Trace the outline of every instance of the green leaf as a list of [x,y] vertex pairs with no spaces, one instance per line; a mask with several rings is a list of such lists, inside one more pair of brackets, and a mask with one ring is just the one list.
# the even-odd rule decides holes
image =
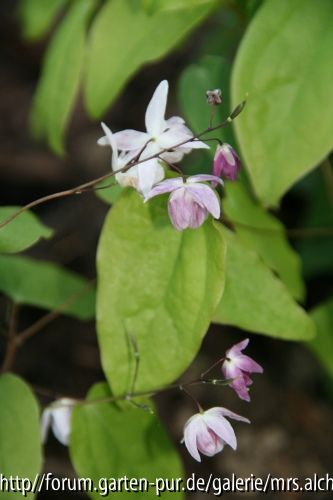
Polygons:
[[126,190],[107,217],[103,228],[97,256],[98,280],[97,311],[97,327],[103,368],[115,394],[123,394],[128,390],[132,380],[134,367],[132,350],[129,335],[136,339],[140,355],[140,364],[136,390],[144,390],[170,383],[184,371],[197,353],[223,291],[224,277],[224,240],[222,234],[209,219],[200,229],[177,232],[168,220],[166,196],[155,198],[146,204],[134,190]]
[[[100,485],[100,491],[91,493],[90,497],[97,500],[101,498],[101,493],[107,493],[107,486],[112,487],[110,480],[101,484],[100,478],[120,478],[145,478],[154,484],[157,477],[168,478],[184,477],[180,460],[166,433],[157,417],[127,402],[116,404],[104,403],[88,404],[76,407],[73,413],[70,449],[71,458],[78,473],[82,477],[88,477],[92,479],[95,485]],[[106,384],[96,384],[88,394],[88,400],[109,397],[110,393]],[[135,492],[135,498],[156,498],[155,488],[151,486],[148,491]],[[125,488],[117,494],[114,483],[113,488],[110,492],[111,496],[133,496],[133,492],[126,492]],[[166,492],[162,496],[182,499],[184,493]]]
[[311,311],[311,316],[317,327],[317,334],[315,338],[311,340],[308,344],[311,349],[315,353],[326,369],[329,375],[333,378],[333,297],[324,303],[318,306]]
[[64,152],[63,141],[64,130],[66,126],[78,92],[85,51],[85,35],[87,24],[96,0],[76,0],[63,20],[48,47],[43,66],[42,75],[39,82],[35,97],[31,118],[31,123],[34,134],[40,138],[46,137],[53,150],[60,154]]
[[[0,376],[0,398],[1,402],[0,409],[0,468],[2,476],[6,478],[12,477],[29,478],[33,483],[41,468],[42,462],[39,421],[39,411],[37,403],[29,387],[17,376],[10,374],[5,374]],[[14,492],[5,492],[4,488],[0,498],[5,499],[15,499],[22,497],[22,493]],[[26,498],[31,499],[35,496],[31,493],[26,493]]]
[[211,0],[201,5],[191,4],[186,8],[178,10],[163,10],[150,15],[142,9],[140,5],[130,0],[113,0],[105,3],[94,20],[90,35],[90,43],[87,58],[87,69],[84,92],[87,109],[92,117],[97,118],[103,114],[129,79],[143,64],[159,59],[176,47],[184,37],[210,13],[216,4],[216,0]]
[[225,291],[215,313],[214,320],[217,323],[233,325],[249,331],[287,340],[308,340],[314,336],[315,328],[311,319],[299,305],[294,301],[284,285],[266,266],[256,254],[240,241],[238,236],[225,229],[222,231],[227,239],[226,278]]
[[305,289],[301,274],[301,262],[298,255],[289,244],[286,237],[282,223],[277,219],[267,212],[252,199],[244,186],[239,183],[226,183],[225,188],[227,196],[224,200],[223,206],[226,214],[231,221],[235,223],[236,231],[240,241],[246,244],[257,252],[258,254],[269,267],[275,271],[286,285],[291,294],[297,299],[304,298]]
[[333,41],[333,12],[331,0],[302,0],[267,0],[252,21],[239,49],[233,72],[232,85],[232,95],[234,104],[244,97],[248,91],[249,97],[246,109],[234,123],[241,150],[250,174],[255,191],[264,204],[274,205],[291,186],[326,157],[333,147],[333,67],[332,63]]
[[[29,211],[25,211],[15,219],[7,225],[0,229],[0,252],[7,253],[16,253],[30,247],[42,238],[50,238],[53,234],[53,230],[40,222],[36,215]],[[0,208],[0,222],[4,221],[19,209],[21,207],[15,206],[4,206]]]
[[[217,56],[205,56],[198,61],[198,63],[189,65],[182,73],[179,80],[178,97],[184,114],[190,126],[196,133],[200,133],[209,126],[210,114],[211,109],[206,100],[206,91],[210,89],[219,88],[222,90],[223,103],[219,106],[215,106],[215,116],[213,124],[216,125],[226,119],[231,110],[230,106],[229,85],[231,69],[230,65],[224,58]],[[217,131],[212,134],[207,134],[207,137],[213,136],[234,146],[234,142],[231,125]],[[211,146],[210,155],[210,159],[214,154],[217,145],[213,142],[208,144]]]
[[67,2],[67,0],[20,0],[18,8],[18,15],[22,24],[23,34],[24,37],[30,39],[35,39],[41,37],[47,32],[55,18]]
[[97,185],[97,189],[94,191],[98,198],[111,205],[113,205],[121,195],[123,191],[123,187],[113,181],[107,178],[106,180]]
[[61,308],[62,312],[86,321],[94,317],[94,291],[89,287],[89,283],[80,276],[54,264],[41,261],[22,256],[14,256],[0,255],[0,291],[9,296],[15,303],[20,304],[29,305],[51,310]]
[[211,0],[141,0],[142,6],[145,11],[149,14],[153,14],[161,10],[173,10],[182,9],[195,6],[208,4],[211,3]]

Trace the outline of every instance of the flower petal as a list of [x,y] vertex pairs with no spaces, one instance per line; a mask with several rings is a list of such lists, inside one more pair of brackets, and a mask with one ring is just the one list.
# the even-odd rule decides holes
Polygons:
[[73,407],[72,403],[71,406],[64,401],[63,402],[63,406],[60,406],[52,410],[52,430],[55,436],[58,440],[60,442],[64,445],[69,445],[69,439],[71,428],[71,419]]
[[221,415],[218,416],[214,414],[210,414],[208,409],[205,413],[203,417],[207,426],[220,438],[228,444],[231,448],[236,449],[237,445],[237,441],[235,433],[231,425],[225,417]]
[[171,127],[183,125],[185,122],[186,121],[182,118],[178,116],[173,116],[166,120],[166,124],[168,128],[172,128]]
[[41,438],[41,442],[44,444],[46,441],[51,423],[52,419],[52,413],[50,409],[51,408],[46,408],[42,413],[40,427]]
[[204,142],[197,139],[194,139],[190,141],[178,147],[180,147],[180,148],[199,149],[210,149],[209,145],[208,145]]
[[239,353],[246,348],[249,343],[249,338],[248,338],[234,345],[229,349],[226,352],[226,357],[232,357],[233,354]]
[[191,193],[191,194],[198,203],[202,205],[211,213],[214,218],[218,219],[220,216],[220,205],[219,200],[216,194],[209,186],[202,184],[190,184],[186,187]]
[[199,174],[197,175],[196,175],[188,177],[187,182],[190,183],[204,182],[207,181],[219,183],[222,185],[224,185],[223,181],[220,178],[210,174]]
[[247,372],[252,373],[263,373],[263,368],[256,362],[250,357],[246,355],[240,354],[237,358],[237,364],[240,369]]
[[[163,149],[178,149],[174,147],[178,145],[178,144],[190,139],[192,136],[186,133],[179,127],[175,127],[168,130],[160,134],[157,141],[160,148]],[[185,146],[189,148],[191,146]],[[191,144],[190,142],[186,144]]]
[[168,82],[164,79],[157,87],[148,105],[145,116],[145,121],[147,132],[153,137],[158,137],[163,131],[165,129],[166,123],[164,118],[165,114],[168,92]]
[[111,146],[112,150],[112,169],[113,171],[118,170],[119,166],[118,165],[118,155],[117,144],[113,134],[110,128],[106,126],[106,124],[102,122],[101,125],[105,133],[110,146]]
[[152,190],[153,185],[159,182],[163,179],[165,174],[163,168],[160,164],[157,159],[152,159],[144,162],[138,165],[138,190],[145,196]]
[[145,202],[155,196],[171,192],[183,186],[184,184],[183,179],[180,177],[177,178],[167,179],[154,186],[146,195],[144,200]]
[[125,129],[127,130],[120,131],[114,134],[114,138],[115,138],[118,149],[126,151],[138,150],[142,149],[145,144],[150,140],[150,135],[146,133],[130,129]]
[[240,421],[247,423],[250,423],[250,420],[235,413],[223,407],[215,407],[208,410],[204,413],[208,414],[206,413],[213,415],[221,415],[235,420]]
[[201,458],[197,446],[197,433],[200,428],[200,422],[202,418],[201,414],[197,414],[190,418],[185,425],[184,432],[184,441],[187,449],[193,458],[199,462],[201,462]]

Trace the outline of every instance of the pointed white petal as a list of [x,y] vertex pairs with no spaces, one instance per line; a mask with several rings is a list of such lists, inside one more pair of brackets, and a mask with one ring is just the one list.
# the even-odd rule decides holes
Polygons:
[[153,137],[158,137],[162,132],[165,129],[166,123],[164,118],[165,114],[168,92],[168,82],[164,79],[157,87],[149,103],[146,111],[145,120],[146,128],[148,133]]
[[120,131],[114,134],[113,134],[116,141],[117,146],[119,150],[129,151],[142,149],[145,144],[149,141],[150,135],[146,133],[130,129],[125,129],[127,130]]

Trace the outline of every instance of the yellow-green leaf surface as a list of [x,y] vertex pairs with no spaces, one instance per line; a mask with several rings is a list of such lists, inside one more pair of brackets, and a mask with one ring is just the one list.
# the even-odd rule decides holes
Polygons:
[[226,275],[225,291],[214,315],[214,322],[232,325],[249,331],[287,340],[307,340],[313,337],[315,333],[315,327],[313,322],[303,309],[294,301],[283,283],[268,269],[255,252],[242,243],[236,235],[225,229],[223,231],[227,240]]
[[311,311],[311,316],[317,327],[317,334],[315,338],[309,342],[309,346],[317,356],[333,380],[333,297]]
[[70,9],[61,23],[51,41],[46,53],[41,76],[35,96],[31,119],[32,128],[37,137],[45,137],[54,151],[58,153],[63,153],[63,135],[78,91],[85,52],[85,35],[87,24],[96,0],[75,0],[72,4]]
[[[74,409],[70,448],[71,457],[78,474],[82,477],[91,478],[100,490],[90,493],[91,498],[96,500],[101,498],[101,494],[105,496],[112,484],[108,479],[102,484],[100,478],[142,478],[146,478],[150,483],[155,483],[156,478],[172,478],[183,477],[184,472],[178,455],[157,416],[134,406],[128,402],[115,404],[105,403],[85,404]],[[121,497],[128,496],[138,498],[156,498],[156,492],[154,486],[134,492],[118,491],[113,483],[113,491],[108,491],[111,497]],[[109,397],[110,393],[106,384],[97,384],[89,391],[88,400],[100,399]],[[183,499],[183,492],[164,492],[162,497]],[[153,402],[148,402],[149,406],[153,407]]]
[[85,83],[85,100],[89,113],[96,118],[103,114],[121,90],[128,79],[145,63],[159,59],[179,44],[182,39],[211,12],[216,4],[216,0],[211,0],[198,5],[195,1],[183,9],[171,10],[160,10],[153,14],[148,14],[139,3],[128,0],[107,0],[96,17],[91,28],[89,49],[87,56],[87,69]]
[[333,46],[333,8],[331,0],[266,0],[258,11],[251,23],[241,43],[233,70],[232,87],[233,104],[237,103],[248,91],[249,95],[246,111],[234,122],[242,154],[251,177],[253,186],[259,198],[267,205],[276,205],[283,194],[301,177],[323,160],[333,147],[333,66],[332,62]]
[[304,299],[305,288],[301,273],[301,262],[300,258],[290,245],[287,240],[283,225],[280,221],[266,211],[252,199],[244,186],[239,183],[226,183],[225,190],[227,195],[223,204],[224,210],[227,216],[233,223],[240,241],[246,244],[258,253],[268,267],[275,271],[286,285],[291,294],[297,299]]
[[[0,375],[0,471],[4,481],[11,476],[15,478],[29,478],[32,483],[35,481],[36,475],[40,472],[42,461],[39,421],[39,411],[37,402],[29,387],[20,378],[15,375],[9,374]],[[7,491],[4,486],[0,497],[5,500],[10,500],[23,498],[22,492]],[[26,493],[25,498],[31,499],[35,496],[31,493]],[[5,482],[1,483],[5,486]]]
[[167,212],[167,201],[165,196],[153,199],[146,204],[134,190],[127,190],[116,203],[107,216],[102,232],[97,255],[98,281],[97,308],[97,329],[104,371],[115,394],[123,394],[129,390],[133,378],[134,362],[130,336],[136,339],[140,356],[139,372],[136,386],[137,390],[146,390],[169,383],[175,379],[186,369],[197,353],[223,291],[224,279],[224,239],[219,229],[209,219],[200,229],[177,232],[170,223]]
[[87,281],[80,276],[70,271],[55,264],[32,259],[24,256],[18,256],[0,255],[0,291],[11,298],[15,303],[34,306],[50,310],[56,309],[60,307],[62,312],[73,316],[83,320],[87,320],[94,317],[95,307],[95,296],[94,291]]
[[[10,223],[0,229],[0,252],[5,253],[13,253],[22,251],[34,244],[42,238],[48,238],[52,236],[53,230],[44,225],[32,212],[25,211]],[[15,206],[5,206],[0,208],[0,222],[4,221],[19,209],[21,207]]]
[[18,7],[18,13],[22,26],[23,36],[29,39],[35,39],[45,34],[50,27],[55,17],[61,10],[67,1],[68,0],[20,0]]

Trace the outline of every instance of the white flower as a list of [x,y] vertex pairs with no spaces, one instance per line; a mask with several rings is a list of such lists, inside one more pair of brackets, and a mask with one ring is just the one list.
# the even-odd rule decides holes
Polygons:
[[197,461],[201,462],[199,451],[203,454],[211,457],[223,450],[225,443],[235,450],[237,446],[237,441],[234,430],[229,422],[225,417],[249,423],[249,420],[222,407],[214,407],[202,413],[198,413],[191,417],[186,423],[184,429],[184,436],[183,441],[192,457]]
[[51,426],[54,436],[64,445],[68,445],[71,427],[71,419],[73,408],[76,403],[75,399],[63,398],[54,402],[43,411],[41,419],[41,442],[45,444],[49,430]]
[[[129,152],[134,152],[133,157],[143,149],[140,159],[148,158],[156,154],[165,149],[172,150],[161,154],[161,158],[172,163],[178,162],[183,158],[184,154],[189,153],[192,149],[203,148],[209,148],[206,144],[198,140],[191,140],[194,134],[185,126],[184,121],[181,117],[174,116],[166,120],[165,114],[168,92],[168,82],[164,79],[156,89],[148,105],[145,116],[146,132],[141,132],[130,129],[118,132],[113,135],[119,150]],[[153,185],[160,181],[164,178],[164,171],[158,159],[155,158],[138,165],[138,175],[140,178],[138,185],[140,191],[145,194],[151,189]],[[110,141],[107,134],[98,140],[98,144],[103,145],[109,145]],[[176,145],[188,140],[189,141],[179,146]]]

